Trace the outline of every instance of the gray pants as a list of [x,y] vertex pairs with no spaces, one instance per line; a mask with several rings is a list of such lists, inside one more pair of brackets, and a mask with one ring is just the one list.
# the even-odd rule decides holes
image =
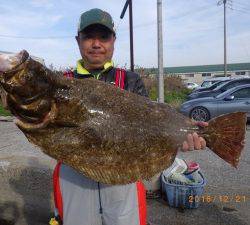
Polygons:
[[[145,218],[141,217],[147,214],[141,213],[141,204],[138,195],[143,196],[138,193],[138,188],[137,183],[134,183],[126,185],[115,185],[115,186],[98,183],[77,172],[69,166],[63,164],[60,166],[59,181],[63,204],[63,224],[66,225],[144,225]],[[147,208],[144,204],[143,209]]]

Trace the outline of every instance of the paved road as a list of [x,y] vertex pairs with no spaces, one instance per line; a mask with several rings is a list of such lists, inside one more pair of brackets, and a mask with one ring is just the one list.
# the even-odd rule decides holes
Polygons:
[[[38,225],[47,224],[52,209],[51,198],[51,172],[56,162],[45,155],[37,148],[28,142],[23,134],[10,122],[0,122],[0,225],[7,225],[14,224],[23,225],[27,224],[29,225],[34,224]],[[245,225],[250,224],[250,129],[247,133],[246,147],[241,158],[240,164],[237,170],[231,167],[211,152],[209,151],[182,153],[177,156],[188,160],[192,160],[199,163],[207,180],[207,185],[203,195],[205,200],[201,203],[199,208],[194,210],[182,210],[169,207],[165,200],[148,200],[148,218],[149,222],[155,225],[197,225],[201,224],[210,225],[218,224],[225,225]],[[217,199],[213,202],[208,202],[206,195]],[[220,196],[225,196],[221,201]],[[225,202],[229,196],[229,202]],[[236,195],[241,197],[235,199]]]
[[19,225],[43,225],[47,224],[52,210],[51,193],[52,189],[51,185],[52,170],[55,164],[55,161],[41,152],[38,148],[29,143],[21,131],[11,122],[0,122],[0,225],[10,225],[14,224]]
[[[204,197],[201,201],[198,209],[184,210],[180,210],[167,206],[166,202],[161,200],[157,201],[153,200],[148,201],[149,219],[152,224],[163,225],[217,225],[215,224],[224,225],[250,225],[250,127],[249,125],[246,137],[246,146],[240,160],[240,163],[238,169],[234,169],[210,151],[182,153],[177,156],[186,160],[195,161],[199,163],[205,176],[206,176],[207,182],[203,196]],[[212,202],[209,202],[210,198],[216,199]]]

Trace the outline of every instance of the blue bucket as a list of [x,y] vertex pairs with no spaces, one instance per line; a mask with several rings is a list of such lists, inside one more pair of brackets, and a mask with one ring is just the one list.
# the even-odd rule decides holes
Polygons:
[[202,180],[199,184],[195,185],[191,185],[179,184],[169,183],[167,179],[162,174],[162,186],[166,194],[169,206],[173,207],[182,208],[187,208],[189,209],[198,208],[200,200],[200,196],[203,194],[204,190],[204,186],[206,185],[206,181],[202,173],[199,170],[199,175],[201,176]]

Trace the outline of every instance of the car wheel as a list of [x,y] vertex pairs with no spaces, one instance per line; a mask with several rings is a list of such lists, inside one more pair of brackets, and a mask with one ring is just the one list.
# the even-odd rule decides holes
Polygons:
[[206,108],[202,107],[196,107],[193,109],[192,110],[190,114],[190,118],[191,118],[197,121],[208,121],[210,118],[210,114],[208,110]]

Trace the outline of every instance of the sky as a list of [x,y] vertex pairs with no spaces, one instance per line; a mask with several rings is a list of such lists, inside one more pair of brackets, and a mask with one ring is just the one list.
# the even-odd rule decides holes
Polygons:
[[[117,66],[129,68],[130,62],[129,28],[128,11],[126,13],[124,19],[120,20],[120,15],[126,0],[110,0],[106,1],[100,0],[19,0],[0,0],[0,51],[17,52],[25,48],[31,55],[43,58],[47,66],[51,64],[58,68],[61,67],[74,66],[76,61],[80,58],[79,52],[75,37],[79,18],[82,12],[94,8],[99,8],[109,12],[112,16],[114,20],[117,32],[117,39],[115,45],[115,50],[113,60]],[[198,65],[221,64],[224,62],[224,55],[223,48],[224,44],[223,29],[223,5],[217,6],[217,0],[162,0],[163,6],[162,12],[163,16],[163,53],[164,67]],[[134,59],[136,67],[157,67],[157,0],[133,0],[134,42]],[[250,0],[228,0],[227,17],[227,41],[228,63],[233,63],[250,62]]]

